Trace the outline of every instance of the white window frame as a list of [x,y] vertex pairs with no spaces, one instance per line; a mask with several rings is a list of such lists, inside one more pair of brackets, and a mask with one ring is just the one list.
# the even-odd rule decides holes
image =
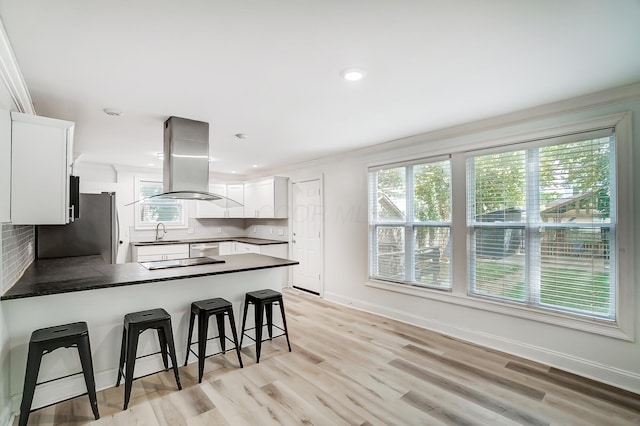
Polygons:
[[[370,278],[364,285],[371,287],[502,314],[602,335],[628,341],[635,341],[635,274],[633,238],[634,234],[633,216],[632,117],[631,112],[624,112],[526,132],[511,134],[507,136],[480,140],[470,134],[464,147],[451,152],[451,167],[452,215],[451,240],[452,285],[451,292],[435,291],[431,288],[410,286]],[[468,276],[466,212],[466,159],[478,150],[516,144],[605,128],[613,126],[615,133],[617,212],[617,228],[615,244],[617,252],[616,322],[583,317],[569,313],[554,311],[468,295]],[[411,161],[408,157],[396,158],[394,162]],[[382,162],[368,164],[369,168],[383,166]],[[423,152],[411,157],[416,158],[425,157]],[[373,243],[369,237],[369,248]]]
[[[415,276],[415,241],[414,234],[417,228],[426,228],[430,227],[451,229],[451,221],[432,221],[422,222],[415,219],[415,204],[413,199],[414,189],[414,175],[413,166],[440,162],[445,161],[450,161],[450,156],[423,158],[409,162],[393,163],[369,168],[368,177],[369,185],[374,185],[370,178],[371,173],[383,170],[398,168],[406,168],[405,176],[406,216],[404,221],[378,221],[373,217],[375,212],[373,200],[369,204],[369,275],[370,279],[394,283],[402,285],[429,288],[440,291],[451,291],[451,286],[437,286],[416,281]],[[405,271],[405,279],[402,281],[373,276],[373,268],[374,260],[377,256],[376,243],[376,232],[379,227],[401,227],[404,231],[404,237],[405,253],[404,257]],[[376,192],[376,188],[369,187],[369,194]],[[451,277],[451,261],[448,265],[449,269],[449,277]],[[440,265],[443,269],[446,265]]]
[[[162,223],[166,229],[188,229],[188,204],[183,200],[174,200],[177,205],[181,206],[182,212],[182,221],[164,221],[160,222],[156,221],[144,222],[140,220],[140,210],[144,202],[145,201],[140,201],[135,204],[134,213],[134,229],[141,230],[155,229],[159,223]],[[157,177],[140,176],[136,176],[134,180],[134,199],[139,201],[142,197],[140,190],[142,182],[150,182],[162,184],[162,179]]]

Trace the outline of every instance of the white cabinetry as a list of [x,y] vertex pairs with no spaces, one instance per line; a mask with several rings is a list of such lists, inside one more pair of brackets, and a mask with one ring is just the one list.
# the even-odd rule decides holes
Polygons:
[[[231,201],[225,199],[214,201],[197,201],[196,212],[196,218],[244,218],[244,184],[223,184],[217,183],[209,185],[209,192],[224,196]],[[237,202],[237,204],[232,202],[233,201]]]
[[246,243],[233,241],[226,241],[219,244],[220,255],[231,255],[247,253],[251,253],[262,254],[275,257],[287,258],[288,254],[288,247],[287,243],[278,244],[260,245]]
[[222,255],[231,255],[236,254],[235,251],[235,245],[236,243],[232,241],[225,241],[227,242],[223,242],[219,243],[219,254]]
[[284,243],[280,244],[276,244],[264,245],[260,246],[260,254],[286,259],[288,258],[288,243]]
[[73,151],[72,144],[74,123],[66,121],[12,112],[11,186],[11,201],[10,214],[12,224],[65,224],[69,222],[70,213],[69,190]]
[[288,178],[284,177],[272,177],[253,182],[245,183],[245,202],[244,213],[246,218],[286,218],[288,214],[287,196],[288,190]]
[[161,244],[157,245],[138,246],[134,245],[132,247],[132,258],[133,262],[145,262],[163,260],[167,260],[187,258],[189,257],[189,244]]
[[249,253],[253,253],[260,254],[260,246],[258,245],[248,244],[246,243],[236,242],[235,249],[235,254]]

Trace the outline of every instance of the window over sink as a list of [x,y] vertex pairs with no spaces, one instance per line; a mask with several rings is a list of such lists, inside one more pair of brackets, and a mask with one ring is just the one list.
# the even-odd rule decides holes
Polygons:
[[134,223],[135,229],[149,229],[154,228],[160,223],[164,224],[166,228],[187,228],[188,224],[188,218],[186,201],[176,199],[146,198],[163,193],[163,184],[161,180],[150,178],[137,177],[135,180],[135,190],[134,199],[144,199],[135,205],[135,219]]

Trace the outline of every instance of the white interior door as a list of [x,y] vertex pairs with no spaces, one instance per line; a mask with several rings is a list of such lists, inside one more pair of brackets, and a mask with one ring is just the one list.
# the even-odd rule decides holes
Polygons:
[[293,209],[292,220],[292,255],[300,264],[293,267],[292,285],[298,288],[321,294],[321,271],[322,267],[321,234],[323,215],[320,194],[320,179],[302,182],[292,183],[292,205]]

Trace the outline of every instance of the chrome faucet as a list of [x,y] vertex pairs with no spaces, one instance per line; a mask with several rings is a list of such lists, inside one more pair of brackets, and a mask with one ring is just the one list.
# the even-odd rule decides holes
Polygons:
[[[164,224],[162,223],[158,223],[156,227],[156,231],[155,240],[157,241],[162,239],[167,232]],[[159,236],[159,229],[161,225],[162,227],[163,232],[162,236]]]

